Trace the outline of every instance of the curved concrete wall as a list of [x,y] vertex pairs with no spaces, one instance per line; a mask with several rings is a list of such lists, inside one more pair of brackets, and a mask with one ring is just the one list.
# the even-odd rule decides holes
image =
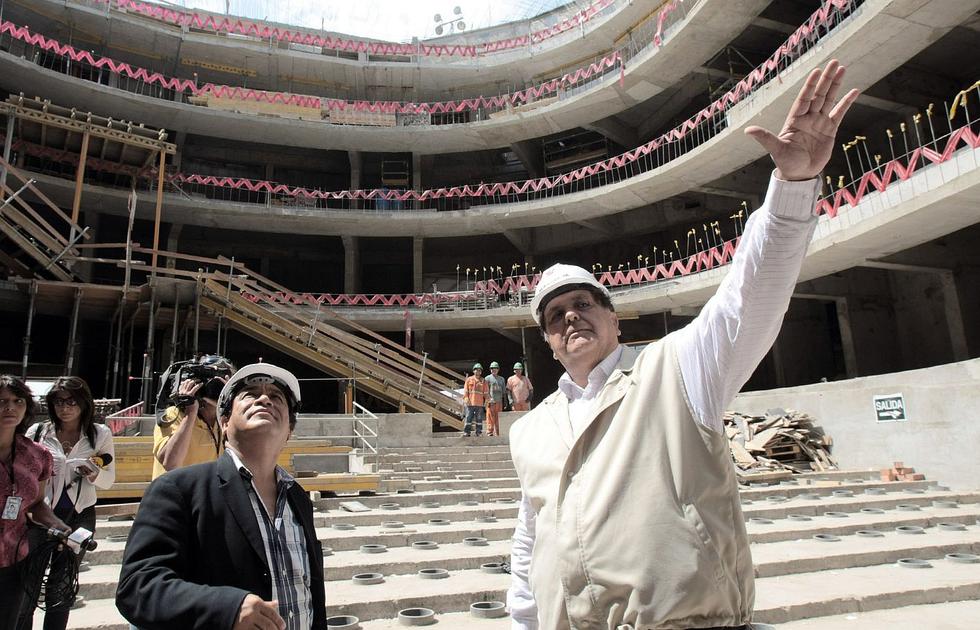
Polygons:
[[[922,168],[906,181],[895,182],[882,193],[868,193],[857,206],[841,206],[836,217],[822,214],[802,266],[800,280],[804,281],[833,273],[916,246],[980,222],[980,149],[962,148],[947,162]],[[619,313],[625,317],[665,311],[676,307],[701,306],[713,295],[729,267],[724,266],[683,277],[630,288],[613,289],[613,300]],[[413,309],[413,328],[417,330],[535,327],[527,308],[501,307],[495,309],[435,313]],[[403,308],[342,308],[338,312],[373,330],[404,330]]]
[[[742,133],[751,123],[778,130],[809,69],[827,62],[833,56],[849,66],[847,81],[849,87],[868,87],[971,14],[978,3],[952,3],[941,0],[869,0],[838,30],[827,37],[826,44],[811,49],[780,75],[729,110],[727,129],[700,146],[661,167],[616,183],[580,192],[532,201],[484,206],[463,211],[344,211],[277,207],[209,201],[169,195],[166,203],[168,220],[187,224],[294,233],[337,235],[444,237],[493,233],[522,228],[586,220],[645,206],[710,182],[764,156],[763,148]],[[94,209],[120,214],[125,213],[126,192],[86,187],[85,199]],[[128,103],[138,109],[145,101],[124,92],[114,100],[118,106]],[[11,57],[0,55],[0,70],[10,65]],[[72,184],[52,181],[52,186],[64,188]],[[76,95],[85,91],[86,86],[76,87]],[[31,65],[19,60],[16,65]],[[55,74],[45,72],[43,79]]]
[[[76,108],[143,123],[173,131],[183,131],[194,134],[288,146],[386,152],[442,153],[499,148],[524,139],[540,137],[606,118],[646,100],[675,84],[738,34],[768,4],[768,0],[742,0],[735,5],[726,0],[702,0],[691,14],[675,28],[662,47],[651,45],[628,63],[622,82],[615,71],[586,90],[542,106],[496,114],[492,119],[454,125],[379,127],[345,125],[235,113],[140,96],[127,91],[73,78],[0,53],[0,86],[16,93],[30,86],[27,96],[41,96],[59,104],[70,103]],[[478,70],[471,67],[464,73],[470,76]],[[346,60],[353,68],[363,64]]]
[[[281,65],[288,64],[290,74],[300,79],[347,85],[361,84],[369,76],[389,76],[403,85],[430,95],[441,94],[460,86],[473,84],[475,77],[488,84],[526,82],[577,60],[603,54],[614,47],[624,34],[661,6],[662,0],[620,0],[580,28],[574,28],[534,45],[488,55],[479,58],[422,56],[409,62],[359,61],[287,47],[285,41],[276,47],[259,40],[187,31],[167,23],[115,10],[110,12],[112,44],[122,49],[147,50],[147,42],[153,42],[152,54],[179,49],[182,57],[241,67],[243,56],[248,56],[250,69],[267,76],[276,74]],[[80,3],[57,0],[30,0],[47,19],[61,18],[81,32],[101,33],[106,30],[106,12]],[[527,35],[533,19],[470,32],[456,39],[442,38],[425,42],[463,45]],[[299,28],[315,34],[355,40],[371,41],[363,37]],[[293,27],[255,21],[256,23],[288,29]]]

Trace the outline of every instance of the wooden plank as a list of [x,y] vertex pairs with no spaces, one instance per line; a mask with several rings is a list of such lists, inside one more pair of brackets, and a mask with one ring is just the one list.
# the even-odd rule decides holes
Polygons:
[[[351,375],[351,370],[347,365],[325,354],[319,348],[311,348],[304,343],[298,342],[296,336],[262,325],[258,322],[233,311],[229,312],[222,304],[207,296],[202,296],[201,305],[216,312],[223,312],[226,319],[233,325],[269,344],[279,348],[298,359],[331,373],[342,375]],[[408,407],[431,414],[438,420],[459,429],[463,428],[462,420],[436,407],[408,395],[396,388],[386,385],[383,380],[372,378],[360,387],[395,404],[405,403]],[[264,309],[256,315],[258,319],[268,320],[270,313]],[[358,371],[363,374],[376,373],[376,370],[368,370],[363,364]],[[242,300],[252,308],[260,309],[246,300]]]
[[[59,243],[59,247],[53,248],[58,250],[66,248],[69,241],[39,214],[34,209],[31,205],[24,200],[21,196],[14,197],[14,202],[51,236]],[[11,197],[15,191],[3,184],[2,189],[6,197]]]
[[[413,375],[406,375],[386,369],[384,365],[379,364],[375,353],[363,353],[343,338],[338,339],[331,335],[326,335],[326,339],[314,336],[313,340],[315,348],[331,355],[336,361],[341,357],[355,364],[355,369],[367,375],[397,384],[403,391],[414,391],[417,387],[417,381]],[[279,314],[251,302],[234,293],[225,306],[242,311],[257,322],[267,322],[270,327],[278,328],[295,343],[310,347],[306,342],[309,337],[309,328],[302,324],[283,319]],[[220,287],[208,281],[205,286],[220,300]],[[350,367],[344,366],[340,374],[346,376],[351,373]],[[327,348],[320,349],[319,342],[327,341]]]
[[[67,223],[69,228],[74,228],[77,233],[81,233],[83,228],[72,222],[70,217],[63,212],[60,207],[55,204],[35,186],[17,169],[0,157],[0,165],[6,168],[8,173],[13,175],[17,179],[57,215]],[[88,239],[92,238],[91,233],[86,233],[84,238]]]
[[[348,319],[329,309],[321,307],[321,313],[370,338],[400,354],[405,354],[421,362],[424,357],[410,349],[406,348],[383,336],[353,321]],[[289,293],[289,289],[251,270],[247,270],[251,277],[278,291]],[[427,361],[434,369],[440,370],[452,380],[465,380],[465,376],[459,374],[445,366],[433,361]],[[230,261],[222,256],[218,256],[220,260]]]
[[[0,220],[0,229],[26,253],[43,266],[51,262],[52,259],[43,252],[27,239],[21,235],[18,231],[5,221]],[[62,280],[70,282],[74,279],[69,273],[57,265],[53,265],[48,268],[48,272]]]

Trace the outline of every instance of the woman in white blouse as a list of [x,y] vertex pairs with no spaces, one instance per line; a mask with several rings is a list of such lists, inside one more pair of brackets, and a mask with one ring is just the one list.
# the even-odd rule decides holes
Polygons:
[[[46,397],[49,421],[36,424],[26,431],[27,438],[44,445],[52,454],[54,463],[51,481],[47,484],[45,500],[59,517],[73,530],[79,527],[95,532],[95,515],[96,489],[108,489],[115,481],[114,447],[111,432],[105,425],[94,422],[94,402],[90,389],[84,380],[78,377],[69,376],[58,378]],[[64,630],[67,624],[71,602],[50,606],[45,611],[44,630]],[[51,566],[49,580],[68,570],[67,563],[56,558]],[[22,619],[21,628],[30,628],[30,622]]]

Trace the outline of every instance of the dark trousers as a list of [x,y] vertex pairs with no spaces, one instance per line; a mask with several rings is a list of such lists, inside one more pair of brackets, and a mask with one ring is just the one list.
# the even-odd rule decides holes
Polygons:
[[475,426],[476,435],[481,435],[483,430],[483,425],[486,409],[482,406],[473,406],[467,405],[466,410],[464,429],[464,435],[469,436]]
[[[49,606],[45,612],[43,626],[44,630],[66,630],[70,609],[74,602],[69,601],[53,606]],[[51,564],[48,574],[49,583],[56,583],[66,579],[68,573],[74,570],[74,556],[69,553],[58,553]],[[72,530],[81,527],[95,532],[95,506],[91,506],[79,513],[73,510],[67,515],[57,514]],[[24,601],[17,626],[17,630],[30,630],[36,601]],[[32,549],[44,541],[46,537],[45,533],[39,531],[31,536]],[[41,576],[37,575],[38,582],[32,586],[31,592],[36,592],[40,585]]]
[[15,628],[17,622],[18,614],[22,607],[24,596],[24,590],[20,574],[20,563],[5,567],[0,567],[0,628],[5,629]]

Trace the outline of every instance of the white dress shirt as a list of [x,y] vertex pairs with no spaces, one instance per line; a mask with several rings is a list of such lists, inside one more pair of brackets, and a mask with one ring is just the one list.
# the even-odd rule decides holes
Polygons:
[[[723,411],[744,384],[775,341],[817,221],[814,211],[820,187],[820,179],[797,182],[782,181],[772,175],[764,204],[748,219],[735,257],[717,291],[691,323],[677,333],[676,348],[683,382],[697,421],[712,430],[723,431]],[[535,536],[535,514],[528,501],[522,497],[512,546],[511,563],[512,583],[507,595],[513,630],[537,630],[537,610],[528,581],[528,577]],[[578,437],[585,427],[597,395],[619,361],[622,351],[621,345],[589,373],[587,387],[581,388],[565,373],[559,380],[559,389],[569,398],[569,415],[574,436]]]
[[53,461],[52,477],[46,487],[45,501],[52,509],[57,505],[63,491],[68,490],[76,512],[80,513],[85,509],[95,504],[97,500],[97,489],[108,489],[114,484],[116,472],[116,464],[113,460],[105,468],[100,468],[94,482],[81,475],[67,463],[71,460],[86,460],[93,456],[106,454],[115,457],[111,431],[106,425],[94,422],[95,438],[94,449],[83,431],[70,452],[65,453],[62,444],[57,438],[55,427],[51,421],[34,424],[25,434],[28,438],[45,446],[52,455]]

